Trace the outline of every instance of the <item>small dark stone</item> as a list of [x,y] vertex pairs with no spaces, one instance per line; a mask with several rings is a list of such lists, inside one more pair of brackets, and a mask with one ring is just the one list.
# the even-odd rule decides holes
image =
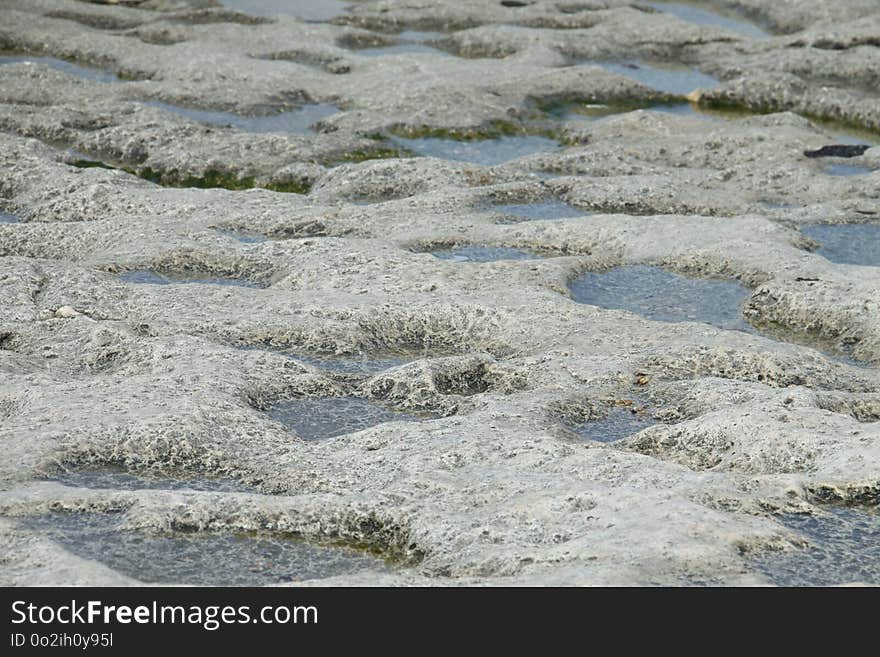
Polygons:
[[527,6],[532,3],[527,2],[523,2],[519,0],[501,0],[501,5],[506,7],[517,8]]
[[830,157],[837,157],[848,158],[862,156],[870,147],[865,144],[856,145],[838,144],[834,144],[821,147],[818,150],[804,151],[804,155],[809,158]]

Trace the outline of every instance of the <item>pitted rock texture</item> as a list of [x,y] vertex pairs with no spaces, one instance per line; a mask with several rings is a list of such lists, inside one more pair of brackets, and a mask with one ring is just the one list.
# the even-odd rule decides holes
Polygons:
[[[0,0],[0,47],[22,57],[54,57],[118,74],[118,82],[101,83],[37,62],[0,63],[0,210],[19,220],[0,224],[0,584],[137,584],[130,576],[71,552],[23,519],[49,514],[116,514],[121,532],[284,535],[371,550],[389,560],[389,567],[317,581],[336,584],[535,585],[761,584],[776,581],[751,560],[769,550],[796,551],[806,543],[778,514],[815,513],[826,503],[877,506],[880,496],[880,269],[829,261],[799,226],[880,222],[880,109],[876,73],[880,59],[880,10],[874,2],[716,0],[700,5],[755,21],[770,34],[756,39],[625,0],[560,3],[363,1],[325,22],[242,12],[208,0],[104,1]],[[750,330],[725,330],[704,322],[655,322],[632,312],[577,303],[568,286],[584,273],[645,264],[688,277],[734,280],[749,291],[738,312]],[[351,398],[414,418],[308,441],[270,411],[290,400]],[[454,139],[493,148],[493,138],[514,135],[546,136],[560,146],[489,166],[408,153],[397,138]],[[319,103],[340,108],[302,133],[255,132],[189,118],[150,103],[261,116]],[[719,86],[677,98],[600,65],[621,61],[698,70],[719,79]],[[211,490],[91,487],[58,474],[105,468],[149,479],[234,481],[241,485]],[[616,441],[582,439],[572,428],[633,406],[652,409],[643,429]],[[441,32],[437,50],[368,56],[362,48],[392,44],[402,29]],[[468,247],[521,250],[534,258],[478,262],[431,255]],[[519,220],[504,207],[568,203],[567,216]],[[863,167],[861,176],[828,176],[833,163]],[[167,284],[132,283],[129,272],[156,272]],[[383,363],[365,368],[333,367],[333,359]],[[856,142],[867,148],[826,148]]]

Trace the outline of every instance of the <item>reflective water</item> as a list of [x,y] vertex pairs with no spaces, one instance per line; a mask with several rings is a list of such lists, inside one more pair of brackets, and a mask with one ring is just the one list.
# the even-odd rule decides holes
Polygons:
[[592,122],[611,116],[619,116],[631,111],[641,110],[683,116],[718,123],[728,120],[734,120],[742,117],[742,112],[712,108],[705,108],[690,102],[673,102],[671,103],[658,103],[648,104],[643,107],[624,107],[611,105],[574,103],[550,112],[559,119],[570,121],[585,121]]
[[336,398],[302,398],[285,401],[274,406],[267,411],[269,416],[293,430],[304,440],[319,440],[355,432],[386,422],[399,421],[418,421],[416,416],[382,407],[360,398],[350,397]]
[[441,32],[433,31],[403,30],[396,36],[402,41],[406,41],[420,43],[442,39],[445,35]]
[[365,553],[345,548],[315,545],[296,540],[265,536],[176,534],[161,536],[121,529],[121,516],[79,513],[52,513],[46,515],[24,519],[18,523],[23,527],[38,532],[80,557],[99,562],[118,572],[146,583],[158,583],[209,586],[261,586],[350,574],[365,571],[388,571],[386,563]]
[[519,204],[500,204],[492,207],[492,211],[511,215],[515,217],[527,220],[550,220],[570,218],[590,215],[588,211],[580,210],[563,201],[557,200],[547,200],[533,203]]
[[232,286],[255,287],[262,287],[255,282],[242,278],[229,278],[215,277],[193,278],[192,275],[169,273],[159,273],[148,270],[134,270],[120,274],[118,278],[125,282],[139,284],[164,285],[179,284],[206,284]]
[[262,16],[292,15],[307,21],[326,21],[343,14],[354,3],[338,0],[220,0],[221,4],[225,7],[253,15]]
[[603,442],[613,442],[630,436],[657,423],[643,405],[635,404],[629,406],[617,406],[612,408],[606,416],[588,421],[573,427],[574,432],[585,439]]
[[21,220],[16,216],[10,213],[0,211],[0,223],[17,223]]
[[236,230],[221,229],[217,231],[223,235],[231,238],[242,243],[250,244],[257,243],[261,243],[267,241],[267,238],[263,235]]
[[771,35],[753,23],[744,19],[723,14],[706,7],[697,6],[683,3],[669,2],[644,1],[640,3],[676,16],[686,21],[699,25],[716,26],[741,35],[757,39],[767,38]]
[[867,167],[844,164],[827,164],[824,171],[829,175],[836,176],[854,176],[872,173],[873,170]]
[[560,149],[560,145],[555,140],[539,136],[520,135],[516,136],[505,136],[493,139],[466,141],[432,137],[414,138],[393,137],[394,141],[404,148],[418,155],[472,163],[487,166],[499,165],[514,159],[538,153],[552,152]]
[[508,247],[496,247],[476,246],[470,245],[444,251],[437,251],[431,252],[435,257],[456,262],[489,262],[503,260],[520,260],[537,259],[535,255],[516,249]]
[[841,225],[816,225],[804,226],[800,229],[802,233],[820,244],[817,253],[831,261],[839,263],[880,267],[880,225],[874,224],[845,224]]
[[568,285],[574,301],[610,309],[618,309],[630,311],[652,320],[671,322],[695,321],[710,324],[723,329],[753,332],[752,328],[742,317],[740,307],[750,294],[749,290],[735,281],[699,279],[685,277],[654,266],[635,265],[619,267],[605,272],[587,272]]
[[844,507],[828,507],[822,515],[792,514],[783,515],[778,518],[785,526],[801,535],[810,542],[810,547],[778,553],[761,553],[751,560],[753,567],[765,574],[774,584],[786,586],[832,586],[853,583],[880,585],[880,514],[877,509],[864,509]]
[[447,56],[453,55],[428,43],[443,38],[443,34],[439,32],[425,32],[408,30],[397,34],[397,43],[391,45],[360,49],[356,52],[362,55],[371,56],[379,56],[412,53],[429,53]]
[[339,108],[333,105],[320,103],[306,105],[298,109],[259,116],[245,116],[223,111],[203,110],[181,107],[158,101],[147,101],[146,104],[183,116],[194,121],[213,125],[230,126],[246,132],[259,133],[270,133],[274,132],[306,134],[314,131],[312,125],[339,112]]
[[50,57],[35,57],[23,55],[17,56],[0,56],[0,65],[27,62],[42,64],[67,74],[92,81],[104,83],[111,83],[122,82],[116,73],[95,68],[84,67],[61,59]]
[[836,142],[849,145],[865,145],[870,147],[877,146],[880,142],[878,139],[878,135],[866,132],[841,132],[832,129],[831,132]]
[[763,206],[769,209],[793,209],[798,206],[788,203],[777,201],[768,200],[760,201]]
[[118,468],[105,467],[107,468],[72,470],[47,477],[48,481],[55,481],[67,486],[94,489],[137,490],[187,490],[217,492],[252,492],[256,490],[233,480],[198,478],[178,479],[156,478],[130,474]]
[[399,43],[389,46],[382,46],[378,47],[361,49],[357,51],[360,55],[375,57],[414,53],[424,53],[437,54],[445,56],[452,56],[447,52],[426,44],[414,43]]
[[718,79],[692,68],[672,66],[661,68],[641,62],[595,62],[599,66],[610,71],[630,78],[644,85],[661,92],[683,96],[697,89],[709,89],[721,84]]

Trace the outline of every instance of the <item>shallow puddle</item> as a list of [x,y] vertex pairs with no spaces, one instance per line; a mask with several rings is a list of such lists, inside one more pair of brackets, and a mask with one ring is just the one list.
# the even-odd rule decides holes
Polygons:
[[820,244],[820,248],[815,252],[833,262],[839,263],[880,267],[880,225],[874,224],[844,224],[842,225],[817,225],[803,226],[800,231],[806,236]]
[[660,103],[648,105],[644,107],[624,107],[596,104],[573,104],[550,113],[560,119],[568,121],[583,121],[594,122],[607,117],[616,116],[637,110],[650,111],[693,117],[716,122],[721,119],[717,116],[706,112],[688,101],[679,103]]
[[387,422],[402,421],[418,421],[418,416],[387,409],[360,398],[350,397],[336,398],[300,398],[279,403],[268,410],[268,416],[292,429],[304,440],[319,440],[355,432]]
[[354,3],[338,0],[219,0],[223,6],[252,15],[269,17],[281,15],[292,15],[307,21],[324,21],[329,20],[345,13],[348,7]]
[[429,42],[441,39],[445,36],[439,32],[404,31],[396,35],[397,43],[391,45],[359,49],[357,50],[358,54],[369,56],[380,56],[413,53],[427,53],[451,56],[448,52],[434,46]]
[[230,535],[178,535],[158,536],[119,528],[122,519],[113,515],[77,513],[52,513],[20,520],[20,526],[40,533],[82,558],[99,562],[118,572],[144,582],[209,586],[262,586],[309,579],[316,579],[367,571],[388,571],[388,566],[382,561],[363,552],[339,547],[313,545],[298,540],[258,536]]
[[577,435],[585,439],[603,442],[614,442],[628,437],[657,423],[642,405],[635,404],[630,406],[617,406],[611,409],[606,416],[585,422],[572,428]]
[[516,249],[508,247],[464,246],[448,250],[431,252],[435,257],[456,262],[490,262],[504,260],[523,260],[536,259],[538,256]]
[[719,85],[720,81],[713,77],[700,72],[693,68],[672,66],[661,68],[640,62],[595,62],[595,64],[607,70],[630,78],[657,91],[683,96],[697,89],[710,89]]
[[372,358],[367,356],[359,357],[347,357],[306,355],[291,353],[290,356],[296,360],[332,372],[343,374],[357,374],[370,375],[379,373],[391,368],[398,367],[412,361],[416,357],[404,357]]
[[794,209],[799,206],[796,206],[785,202],[766,200],[760,201],[760,203],[765,207],[769,209],[781,209],[786,210],[790,209]]
[[21,56],[0,56],[0,65],[27,62],[42,64],[67,74],[92,81],[104,83],[117,83],[121,81],[116,73],[94,68],[90,68],[78,65],[61,59],[50,57],[32,57],[23,55]]
[[394,141],[404,148],[418,155],[472,163],[485,166],[499,165],[524,156],[560,150],[559,143],[547,137],[524,135],[518,136],[505,136],[493,139],[466,141],[432,137],[416,138],[395,137]]
[[872,135],[866,132],[864,133],[857,133],[832,131],[835,141],[846,145],[861,146],[867,146],[872,147],[880,144],[877,139],[877,135]]
[[619,267],[606,272],[587,272],[568,285],[573,299],[578,302],[610,309],[629,310],[653,321],[678,322],[690,321],[707,323],[722,329],[755,332],[741,316],[740,307],[750,294],[749,290],[736,282],[724,280],[694,279],[679,275],[654,266],[635,265]]
[[695,103],[687,102],[671,102],[667,103],[655,103],[647,104],[641,107],[631,106],[620,106],[597,104],[580,104],[576,103],[561,107],[550,113],[559,119],[569,121],[577,121],[594,122],[612,116],[618,116],[634,111],[646,111],[677,115],[714,123],[721,123],[742,118],[744,114],[737,110],[701,107]]
[[17,223],[21,220],[16,216],[10,213],[0,211],[0,223]]
[[251,287],[256,288],[261,286],[251,280],[242,278],[229,278],[217,277],[195,278],[170,273],[162,274],[148,270],[135,270],[120,274],[118,277],[121,281],[138,284],[162,285],[183,284],[202,284]]
[[145,104],[178,114],[194,121],[213,125],[230,126],[246,132],[257,133],[287,133],[306,134],[314,131],[312,126],[319,121],[340,112],[336,106],[322,103],[306,105],[298,109],[259,116],[250,116],[240,115],[229,112],[196,109],[181,107],[158,101],[147,101]]
[[438,40],[439,40],[445,37],[444,33],[435,31],[404,30],[396,35],[402,41],[421,43]]
[[219,233],[227,237],[234,239],[239,242],[247,244],[261,243],[268,240],[265,236],[258,234],[235,230],[218,230]]
[[873,170],[867,167],[844,164],[830,164],[825,166],[825,173],[832,176],[852,176],[863,175],[872,173]]
[[823,515],[789,514],[777,518],[788,528],[800,534],[810,542],[810,547],[781,553],[765,553],[752,560],[752,566],[764,574],[775,584],[785,586],[832,586],[853,583],[880,585],[880,512],[876,509],[863,509],[844,507],[828,507]]
[[741,35],[757,39],[767,38],[771,35],[753,23],[745,19],[726,15],[707,8],[683,3],[643,1],[639,4],[646,5],[658,10],[674,15],[685,21],[699,25],[716,26]]
[[504,204],[492,206],[493,211],[509,215],[526,220],[551,220],[571,218],[588,215],[592,213],[578,209],[560,200],[549,200],[532,203],[522,204]]
[[414,43],[399,43],[395,45],[361,49],[356,52],[361,55],[375,57],[403,54],[422,53],[438,54],[444,56],[450,56],[449,53],[426,44]]
[[208,478],[172,479],[147,477],[130,474],[121,469],[107,467],[98,469],[72,470],[46,478],[71,487],[95,489],[132,490],[187,490],[213,492],[257,492],[254,488],[248,487],[233,480],[207,479]]

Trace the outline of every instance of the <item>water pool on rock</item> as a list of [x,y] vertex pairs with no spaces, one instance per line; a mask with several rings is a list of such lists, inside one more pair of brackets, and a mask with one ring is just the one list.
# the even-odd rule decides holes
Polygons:
[[646,1],[641,3],[662,12],[669,13],[693,24],[719,27],[735,33],[757,39],[764,39],[770,37],[770,34],[756,25],[744,19],[723,14],[705,7],[700,7],[688,4],[674,2],[652,1]]
[[21,220],[16,216],[10,213],[0,211],[0,223],[17,223]]
[[741,316],[740,307],[750,294],[749,290],[736,282],[725,280],[694,279],[670,272],[656,266],[633,265],[623,266],[604,272],[587,272],[568,285],[574,301],[604,308],[625,310],[636,313],[648,319],[667,322],[703,322],[723,329],[755,332]]
[[339,397],[335,398],[299,398],[278,403],[266,412],[271,418],[294,430],[303,440],[319,440],[355,432],[387,422],[402,421],[419,421],[417,416],[384,408],[364,399],[353,397]]
[[845,177],[863,175],[872,173],[872,169],[867,167],[854,165],[842,164],[828,164],[825,168],[825,173],[832,176],[841,176]]
[[263,344],[254,345],[236,345],[237,348],[248,350],[265,350],[285,355],[294,360],[331,372],[341,374],[368,375],[376,374],[391,368],[400,366],[418,359],[437,354],[433,353],[429,354],[425,351],[419,352],[414,351],[410,352],[396,351],[377,354],[370,353],[342,354],[306,352],[287,347],[279,347]]
[[104,83],[117,83],[121,81],[115,72],[111,72],[99,69],[85,67],[60,59],[52,57],[34,57],[23,55],[18,56],[0,56],[0,65],[26,62],[45,65],[61,72],[87,80]]
[[493,139],[466,141],[434,137],[407,138],[394,136],[394,141],[403,148],[418,155],[457,161],[462,161],[487,166],[495,166],[524,156],[560,150],[559,142],[546,137],[527,135],[504,136]]
[[130,474],[119,468],[105,467],[88,469],[73,469],[48,477],[47,480],[78,488],[128,490],[186,490],[216,492],[257,492],[253,489],[230,479],[212,479],[202,478],[178,479],[156,478]]
[[560,200],[548,200],[531,203],[494,205],[491,209],[496,212],[512,215],[527,220],[550,220],[572,218],[592,214],[587,211],[580,210]]
[[742,114],[735,111],[716,108],[705,108],[691,102],[666,102],[648,104],[643,107],[639,107],[576,103],[566,105],[550,110],[550,114],[561,120],[577,122],[593,122],[612,116],[617,116],[633,111],[648,111],[687,117],[715,123],[721,123],[726,120],[740,118]]
[[840,224],[838,225],[817,225],[803,226],[800,231],[806,236],[820,244],[820,248],[815,252],[831,261],[838,263],[880,267],[880,225],[874,224]]
[[290,15],[312,22],[326,21],[344,14],[352,3],[340,0],[221,0],[221,4],[227,8],[258,16],[272,17],[280,15]]
[[365,355],[360,357],[356,356],[344,357],[317,355],[306,355],[291,353],[290,356],[295,359],[322,369],[342,374],[360,374],[367,375],[376,374],[391,368],[400,366],[412,361],[416,357],[403,357],[376,358]]
[[19,520],[22,527],[42,534],[78,556],[99,562],[121,573],[146,583],[156,583],[207,586],[262,586],[351,574],[363,571],[387,571],[388,567],[383,561],[362,552],[351,549],[309,544],[299,540],[262,536],[226,535],[154,535],[120,528],[121,519],[116,516],[93,513],[52,513]]
[[370,47],[356,50],[358,54],[369,56],[380,56],[411,53],[425,53],[438,54],[444,56],[452,56],[447,52],[434,46],[429,42],[441,39],[444,35],[439,32],[425,32],[408,30],[397,34],[397,43],[387,46]]
[[255,288],[262,287],[251,280],[241,278],[230,278],[216,277],[192,278],[183,274],[159,273],[148,270],[133,270],[119,275],[119,280],[129,283],[159,285],[186,284],[202,284],[249,287]]
[[683,67],[674,67],[660,68],[640,62],[597,62],[596,64],[607,70],[630,78],[655,90],[676,95],[685,95],[697,89],[710,89],[719,85],[720,80],[691,68]]
[[809,547],[777,553],[762,553],[751,560],[753,567],[764,574],[775,584],[785,586],[832,586],[853,583],[880,585],[880,513],[877,508],[867,509],[844,507],[827,507],[822,515],[794,514],[783,515],[778,518],[785,526],[801,535],[811,543]]
[[452,249],[431,252],[436,258],[457,262],[490,262],[504,260],[522,260],[537,259],[535,255],[516,249],[508,247],[465,246]]
[[204,110],[182,107],[159,101],[147,101],[145,104],[171,112],[201,123],[233,127],[246,132],[257,133],[283,133],[306,134],[314,132],[312,125],[339,112],[339,108],[333,105],[321,103],[305,105],[297,109],[264,115],[250,116],[221,111]]
[[427,44],[413,43],[400,43],[389,46],[385,46],[361,49],[356,52],[362,55],[372,57],[388,56],[402,54],[422,53],[437,54],[444,56],[451,56],[447,52],[431,46]]
[[262,235],[238,230],[224,229],[217,231],[223,235],[231,238],[239,242],[247,244],[261,243],[267,241],[266,237]]
[[602,442],[614,442],[630,436],[656,423],[652,416],[641,405],[635,405],[628,406],[617,406],[611,409],[606,416],[584,422],[571,428],[581,438]]

